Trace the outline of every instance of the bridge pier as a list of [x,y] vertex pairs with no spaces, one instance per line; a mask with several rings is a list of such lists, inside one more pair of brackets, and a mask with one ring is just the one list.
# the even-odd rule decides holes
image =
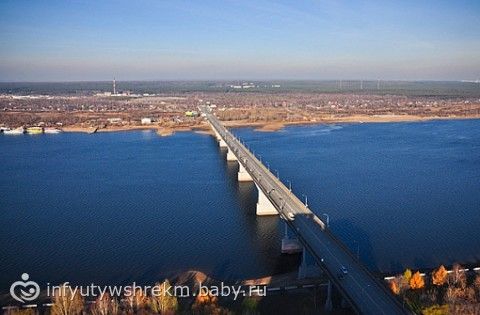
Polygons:
[[232,151],[230,148],[228,148],[227,157],[226,156],[227,161],[238,161],[237,157],[236,156]]
[[283,239],[282,237],[281,249],[281,253],[284,254],[295,254],[303,251],[303,247],[297,238],[290,238],[288,234],[288,226],[286,222],[284,220],[285,228],[285,233]]
[[220,139],[219,142],[219,147],[222,148],[228,148],[228,147],[226,143],[223,139]]
[[239,164],[239,168],[238,175],[237,177],[239,182],[253,181],[253,179],[240,162]]
[[[221,141],[222,139],[222,138],[218,132],[214,131],[215,135],[215,138],[218,140],[216,141]],[[213,127],[212,129],[214,130]]]
[[[345,266],[349,271],[348,279],[333,282],[329,285],[327,294],[326,309],[331,308],[332,296],[337,297],[336,286],[340,289],[341,294],[350,302],[354,311],[361,314],[410,314],[382,284],[377,282],[374,276],[362,267],[361,262],[351,258],[346,248],[332,235],[327,231],[326,226],[318,217],[280,182],[274,179],[274,175],[262,165],[261,161],[255,159],[246,147],[242,146],[240,141],[222,125],[218,119],[207,106],[201,106],[200,110],[212,127],[219,142],[219,147],[228,147],[227,159],[236,161],[238,156],[239,160],[251,173],[258,190],[258,200],[256,210],[257,215],[277,215],[284,216],[292,230],[298,237],[304,246],[301,264],[298,273],[298,278],[317,277],[322,274],[319,265],[329,274],[333,276],[339,271],[339,266]],[[282,213],[277,213],[276,206]],[[310,252],[316,259],[310,257]],[[243,172],[242,168],[239,173]]]
[[256,209],[256,213],[258,216],[271,215],[278,215],[278,212],[274,206],[260,188],[256,185],[258,192],[258,200]]

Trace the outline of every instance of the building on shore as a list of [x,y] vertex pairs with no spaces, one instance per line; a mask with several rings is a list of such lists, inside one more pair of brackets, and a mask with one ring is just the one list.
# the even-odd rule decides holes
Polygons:
[[111,124],[118,124],[122,123],[122,118],[108,118],[107,121]]
[[186,111],[185,114],[186,117],[195,117],[199,116],[199,113],[196,111]]
[[141,124],[143,125],[147,125],[152,124],[154,120],[151,118],[146,117],[141,119]]

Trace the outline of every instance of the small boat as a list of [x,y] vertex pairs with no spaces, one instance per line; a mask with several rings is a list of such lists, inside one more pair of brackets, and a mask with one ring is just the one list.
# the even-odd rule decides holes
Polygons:
[[22,127],[18,127],[20,128],[12,129],[4,129],[3,132],[5,135],[19,135],[24,133],[24,128]]
[[57,134],[61,132],[62,131],[56,128],[45,128],[44,131],[45,134]]
[[100,127],[95,127],[94,129],[88,130],[90,131],[87,133],[92,134],[98,133],[97,132],[99,128]]
[[27,128],[27,133],[30,134],[42,134],[43,132],[43,128],[41,127],[31,127]]

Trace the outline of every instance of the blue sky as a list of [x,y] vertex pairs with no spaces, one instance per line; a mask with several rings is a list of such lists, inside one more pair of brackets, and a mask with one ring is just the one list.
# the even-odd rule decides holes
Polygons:
[[476,79],[480,77],[480,0],[429,1],[360,1],[325,0],[311,1],[219,1],[103,0],[64,1],[0,0],[0,81],[108,80],[114,76],[121,80],[188,79],[358,79],[447,80]]

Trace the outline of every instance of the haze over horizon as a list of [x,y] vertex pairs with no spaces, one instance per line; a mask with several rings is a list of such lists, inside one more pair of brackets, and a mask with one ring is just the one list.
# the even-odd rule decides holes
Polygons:
[[153,80],[314,79],[453,80],[477,80],[480,76],[480,2],[471,0],[450,1],[338,1],[330,0],[297,2],[294,6],[288,1],[165,1],[142,0],[134,2],[126,1],[47,1],[37,2],[4,0],[0,4],[0,81],[79,81],[110,80],[113,76],[120,80]]

